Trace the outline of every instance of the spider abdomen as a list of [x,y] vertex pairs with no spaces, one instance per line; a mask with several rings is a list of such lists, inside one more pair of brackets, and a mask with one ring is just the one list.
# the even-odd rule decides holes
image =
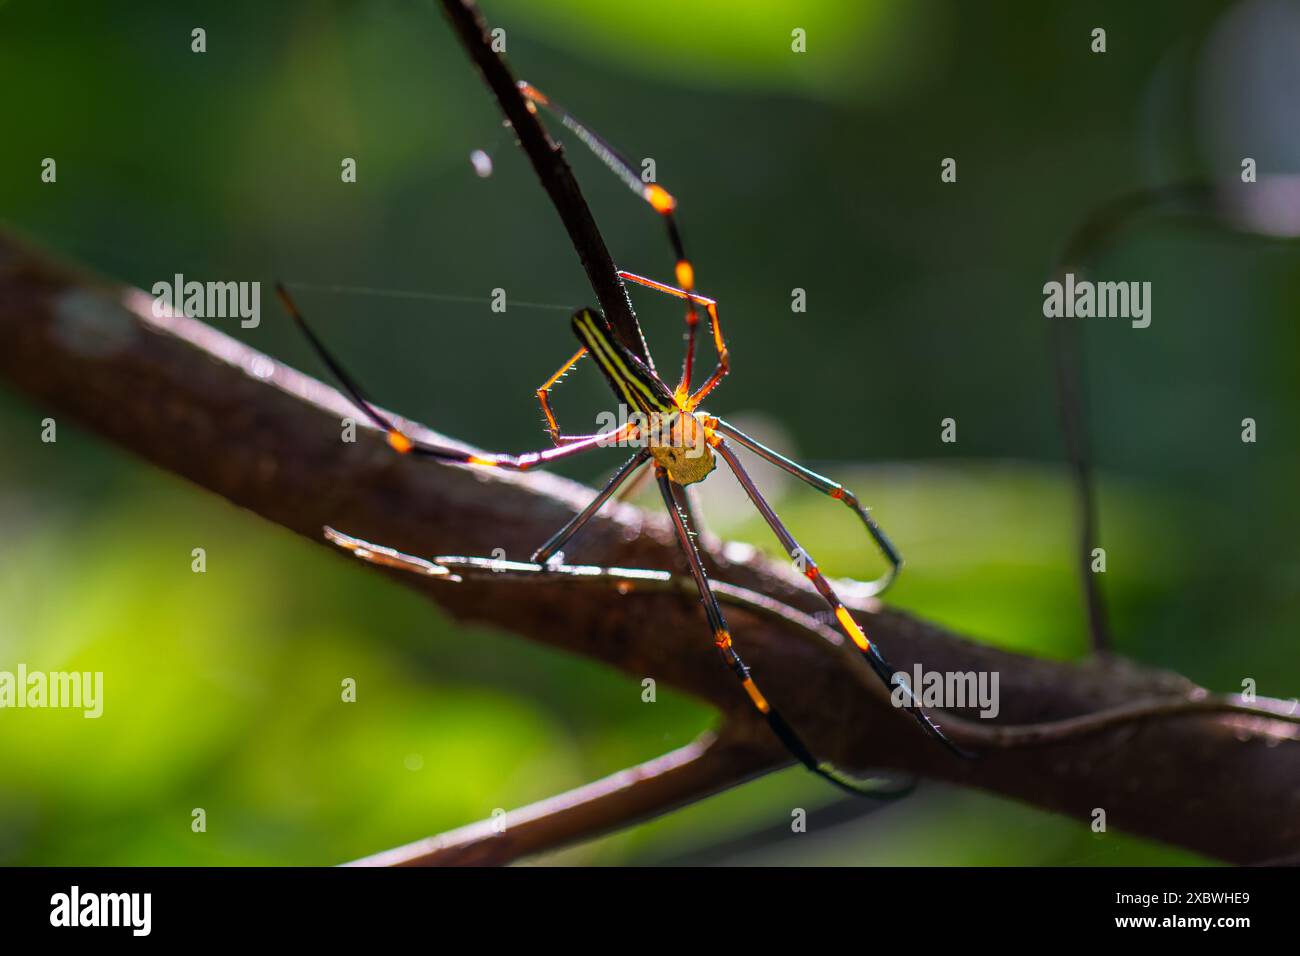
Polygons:
[[664,468],[671,480],[683,486],[703,480],[715,469],[717,462],[709,442],[710,434],[697,415],[679,412],[663,422],[660,428],[650,430],[648,436],[648,446],[656,462]]

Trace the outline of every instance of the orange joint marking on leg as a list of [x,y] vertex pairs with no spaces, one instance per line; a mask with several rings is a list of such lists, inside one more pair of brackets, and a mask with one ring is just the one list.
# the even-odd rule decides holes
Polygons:
[[683,289],[687,291],[693,290],[694,286],[694,272],[693,267],[689,260],[683,259],[677,262],[675,269],[675,273],[678,285]]
[[861,628],[851,616],[846,608],[841,605],[834,610],[836,618],[858,648],[864,652],[868,651],[871,645]]
[[520,91],[526,99],[545,105],[549,105],[549,100],[543,93],[525,81],[519,81],[517,85]]
[[746,678],[743,682],[743,686],[756,708],[761,712],[765,714],[769,712],[770,706],[751,678]]
[[387,443],[397,452],[403,454],[409,453],[414,447],[413,442],[409,438],[399,431],[395,430],[391,430],[386,434]]
[[810,580],[815,579],[820,575],[820,569],[816,564],[809,563],[804,572],[805,574]]
[[830,497],[838,500],[844,498],[844,489],[841,487],[836,487],[830,491]]
[[673,196],[657,184],[648,184],[643,191],[643,196],[657,212],[665,215],[672,212],[676,206],[676,201]]
[[721,629],[716,632],[715,637],[715,643],[718,648],[724,650],[731,647],[732,641],[728,631]]
[[491,458],[474,455],[470,455],[467,459],[467,464],[486,466],[495,466],[500,463],[494,458]]

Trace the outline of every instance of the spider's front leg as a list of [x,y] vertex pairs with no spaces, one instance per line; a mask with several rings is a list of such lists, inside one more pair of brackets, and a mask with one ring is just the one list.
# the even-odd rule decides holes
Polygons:
[[[572,441],[544,451],[527,453],[521,455],[477,453],[419,441],[407,435],[375,407],[357,381],[330,352],[312,330],[285,288],[277,283],[276,292],[287,311],[318,355],[334,375],[361,412],[377,427],[384,431],[388,445],[401,454],[409,454],[451,463],[524,471],[543,466],[594,448],[627,441],[635,436],[638,430],[635,423],[628,423],[611,432],[587,436],[572,436]],[[585,353],[585,349],[573,357],[551,380],[556,380]]]
[[536,396],[545,418],[547,431],[553,442],[557,447],[577,442],[592,437],[592,435],[566,435],[562,433],[549,399],[550,392],[581,359],[588,354],[588,349],[584,346],[577,352],[536,390]]
[[[676,217],[677,199],[656,182],[643,182],[640,170],[610,143],[564,108],[531,84],[522,81],[517,85],[531,107],[541,107],[558,117],[563,125],[572,132],[621,180],[659,215],[666,226],[669,241],[675,256],[674,274],[678,285],[689,294],[695,289],[695,269],[685,249]],[[685,319],[687,331],[680,390],[688,395],[692,378],[698,322],[697,305],[702,304],[697,300],[683,295],[687,304]],[[619,273],[621,278],[632,278],[629,274]]]
[[600,509],[619,489],[631,475],[644,465],[650,456],[649,449],[643,449],[635,454],[614,473],[603,488],[590,503],[571,519],[533,554],[529,560],[540,565],[546,565],[560,550]]
[[[686,301],[690,304],[694,317],[694,305],[703,306],[710,320],[718,362],[712,374],[701,388],[692,393],[689,361],[675,392],[676,401],[687,411],[693,411],[717,386],[730,370],[729,352],[722,334],[716,300],[695,293],[691,287],[679,288],[622,270],[618,273],[620,278]],[[695,321],[690,322],[691,336],[688,357],[693,354]]]

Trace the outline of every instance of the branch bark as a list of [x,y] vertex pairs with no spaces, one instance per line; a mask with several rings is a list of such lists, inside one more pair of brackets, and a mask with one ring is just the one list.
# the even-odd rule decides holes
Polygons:
[[[356,443],[340,443],[340,419],[356,413],[338,392],[192,319],[153,317],[149,295],[81,274],[0,232],[0,376],[48,409],[71,415],[99,434],[158,466],[319,543],[323,524],[414,553],[489,554],[496,546],[521,559],[586,502],[589,489],[547,474],[510,475],[439,465],[392,454],[379,435],[363,429]],[[770,695],[819,754],[847,769],[887,768],[987,790],[1085,821],[1096,807],[1105,808],[1110,826],[1239,863],[1300,857],[1300,748],[1292,725],[1250,713],[1158,712],[1015,746],[990,745],[996,726],[1066,720],[1147,701],[1197,698],[1199,690],[1183,677],[1113,658],[1074,664],[1039,660],[985,646],[875,602],[853,602],[869,630],[902,670],[999,671],[1002,711],[997,723],[950,718],[943,723],[958,741],[984,753],[977,761],[959,761],[920,735],[912,721],[889,706],[857,656],[832,640],[778,616],[732,610],[733,634]],[[696,601],[672,590],[578,590],[566,580],[521,586],[491,579],[454,584],[388,570],[403,585],[425,593],[458,619],[484,622],[685,691],[718,708],[730,745],[745,749],[746,769],[732,783],[789,762],[718,661]],[[584,562],[677,570],[678,556],[666,518],[613,504],[585,532],[579,546]],[[819,602],[792,568],[765,560],[747,546],[708,542],[715,577],[813,614]],[[413,424],[414,435],[435,443],[454,442]]]

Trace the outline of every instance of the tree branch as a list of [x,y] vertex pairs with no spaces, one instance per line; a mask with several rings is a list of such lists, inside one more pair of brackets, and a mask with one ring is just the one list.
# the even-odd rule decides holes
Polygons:
[[511,812],[498,819],[487,820],[356,861],[353,866],[499,865],[626,827],[630,821],[643,821],[706,797],[770,769],[770,758],[761,750],[731,744],[710,734],[684,747],[575,790]]
[[[520,560],[587,502],[589,490],[547,474],[506,475],[394,456],[377,433],[362,428],[354,444],[340,441],[340,420],[356,412],[339,393],[195,320],[152,316],[147,294],[87,277],[0,233],[0,376],[50,409],[71,415],[99,434],[160,467],[319,543],[323,524],[413,553],[489,554],[497,547]],[[732,612],[732,633],[772,698],[818,754],[849,770],[891,769],[976,787],[1087,821],[1095,807],[1105,808],[1110,826],[1239,863],[1300,857],[1300,747],[1291,724],[1251,714],[1198,713],[1156,714],[1022,747],[986,747],[980,760],[959,761],[922,736],[910,719],[890,706],[855,653],[793,620],[738,608]],[[788,756],[753,717],[733,678],[719,663],[696,601],[673,590],[577,589],[571,582],[445,581],[385,570],[461,619],[489,623],[692,694],[722,712],[727,739],[753,756],[745,775],[785,766]],[[984,646],[874,602],[855,602],[868,629],[903,670],[999,672],[1002,711],[996,723],[956,714],[988,733],[1003,723],[1022,725],[1074,719],[1138,702],[1196,698],[1201,689],[1177,675],[1110,658],[1072,664],[1034,659]],[[613,504],[583,532],[582,560],[623,567],[677,569],[678,556],[666,518]],[[716,578],[812,615],[819,601],[793,569],[764,559],[747,546],[710,542]],[[439,444],[453,441],[411,424],[414,436]]]

